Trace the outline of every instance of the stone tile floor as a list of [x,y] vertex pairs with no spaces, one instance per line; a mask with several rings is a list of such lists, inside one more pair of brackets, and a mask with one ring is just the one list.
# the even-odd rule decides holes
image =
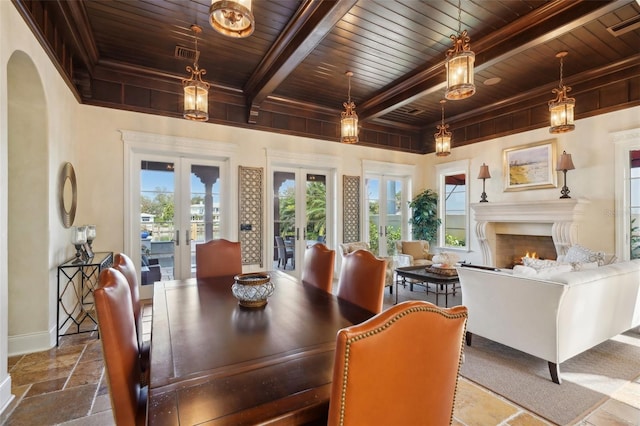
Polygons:
[[[114,424],[105,376],[100,343],[94,332],[62,337],[60,346],[47,351],[11,357],[8,365],[12,380],[12,392],[16,397],[0,416],[0,421],[3,425],[14,426],[50,425],[99,426]],[[551,424],[536,415],[485,389],[461,377],[459,383],[453,425],[458,426],[487,426],[491,425],[534,426]],[[640,425],[640,381],[630,384],[579,422],[580,426]],[[152,306],[148,303],[144,307],[144,332],[146,340],[150,338]],[[385,305],[392,304],[396,298],[385,294]],[[456,303],[455,297],[449,304]]]

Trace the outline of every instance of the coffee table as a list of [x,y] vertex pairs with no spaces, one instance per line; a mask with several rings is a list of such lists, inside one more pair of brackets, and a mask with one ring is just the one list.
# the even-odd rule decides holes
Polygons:
[[[429,291],[429,284],[435,284],[436,305],[438,305],[439,296],[445,295],[445,307],[448,307],[448,294],[456,295],[456,287],[459,283],[459,279],[457,275],[452,276],[439,274],[427,271],[423,264],[418,266],[399,267],[395,269],[397,276],[402,278],[402,284],[406,286],[408,279],[414,280],[409,282],[410,290],[413,291],[413,284],[423,284],[428,295]],[[395,281],[396,305],[398,302],[398,278]]]

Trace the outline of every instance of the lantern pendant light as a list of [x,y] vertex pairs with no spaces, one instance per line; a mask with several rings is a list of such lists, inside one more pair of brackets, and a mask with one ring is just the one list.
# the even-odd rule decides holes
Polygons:
[[226,36],[236,38],[244,38],[249,36],[254,32],[255,26],[255,20],[251,8],[251,0],[212,0],[209,11],[210,15],[210,23],[213,28],[220,33]]
[[356,144],[358,141],[358,117],[355,111],[355,104],[351,100],[350,94],[351,88],[351,77],[353,76],[353,72],[349,71],[344,74],[348,76],[348,101],[342,104],[346,108],[341,114],[341,142],[348,144]]
[[459,0],[458,9],[458,35],[451,35],[450,38],[453,43],[453,47],[448,50],[446,54],[445,66],[446,70],[446,85],[445,98],[449,100],[459,100],[467,98],[471,96],[476,92],[476,88],[474,84],[474,68],[475,56],[474,52],[470,50],[470,38],[468,35],[467,30],[461,31],[461,5]]
[[567,92],[571,91],[571,87],[563,85],[563,59],[569,52],[563,51],[556,54],[556,57],[560,59],[560,78],[559,87],[552,90],[557,98],[548,102],[550,114],[550,125],[549,132],[553,134],[569,132],[575,130],[574,119],[574,115],[575,99],[567,96]]
[[441,124],[437,126],[438,133],[434,134],[435,142],[435,152],[436,156],[446,156],[450,155],[451,145],[451,132],[448,132],[449,125],[445,124],[444,117],[444,103],[447,101],[443,99],[440,101],[442,114],[442,119]]
[[198,62],[197,36],[203,29],[195,24],[190,27],[194,33],[195,45],[195,55],[193,68],[187,65],[186,70],[191,73],[191,77],[182,81],[184,93],[184,102],[183,117],[190,120],[201,121],[207,121],[209,117],[208,114],[208,92],[210,85],[202,80],[202,76],[207,73],[205,69],[199,69]]

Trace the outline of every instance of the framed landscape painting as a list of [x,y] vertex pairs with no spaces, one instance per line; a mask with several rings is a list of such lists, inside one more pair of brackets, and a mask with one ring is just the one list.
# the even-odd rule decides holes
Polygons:
[[556,159],[556,140],[549,140],[503,150],[503,165],[504,173],[505,191],[515,191],[532,189],[551,188],[557,187],[557,174],[555,169]]

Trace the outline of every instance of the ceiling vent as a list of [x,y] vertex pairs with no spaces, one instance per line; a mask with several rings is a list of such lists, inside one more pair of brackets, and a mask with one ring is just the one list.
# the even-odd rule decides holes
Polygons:
[[196,62],[199,58],[199,51],[197,52],[193,49],[181,46],[176,46],[175,49],[175,57],[182,59],[188,60],[190,62]]
[[613,36],[617,37],[630,31],[636,30],[636,29],[640,28],[640,14],[633,17],[617,24],[607,28],[607,29]]
[[418,109],[412,109],[406,112],[410,115],[416,116],[421,114],[425,111],[424,110]]

